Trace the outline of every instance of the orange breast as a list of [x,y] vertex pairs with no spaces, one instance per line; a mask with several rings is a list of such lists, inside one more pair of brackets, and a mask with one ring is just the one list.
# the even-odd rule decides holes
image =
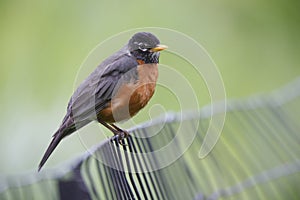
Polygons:
[[118,90],[114,96],[111,102],[109,107],[100,111],[99,116],[104,121],[111,123],[128,119],[135,115],[139,111],[147,104],[153,95],[155,90],[156,83],[158,76],[158,71],[157,64],[145,64],[137,66],[138,74],[138,80],[134,82],[130,82],[122,85]]

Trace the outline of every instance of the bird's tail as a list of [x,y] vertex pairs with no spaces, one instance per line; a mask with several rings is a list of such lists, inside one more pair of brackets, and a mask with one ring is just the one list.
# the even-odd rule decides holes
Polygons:
[[53,138],[44,155],[42,159],[39,164],[38,169],[39,172],[49,157],[57,146],[63,137],[64,137],[62,133],[61,135],[59,132],[61,130],[58,130],[53,136]]
[[46,151],[42,159],[39,164],[38,169],[39,172],[49,157],[62,139],[67,136],[74,132],[78,129],[84,126],[90,122],[90,120],[87,120],[79,122],[75,126],[74,122],[72,118],[65,118],[63,121],[62,125],[60,127],[55,133],[53,136],[53,138]]

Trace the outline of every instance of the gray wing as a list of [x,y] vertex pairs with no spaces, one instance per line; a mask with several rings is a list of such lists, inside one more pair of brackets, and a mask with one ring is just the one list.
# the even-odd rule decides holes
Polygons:
[[[131,56],[127,54],[122,54],[121,56],[114,59],[110,58],[105,61],[92,72],[88,78],[80,85],[71,98],[68,105],[67,114],[63,122],[69,118],[72,118],[73,123],[72,124],[76,125],[77,129],[89,122],[96,119],[96,114],[104,108],[105,108],[112,98],[113,94],[116,89],[118,82],[124,74],[132,76],[136,73],[136,68],[138,64],[136,60]],[[112,59],[109,65],[103,66],[109,59]]]

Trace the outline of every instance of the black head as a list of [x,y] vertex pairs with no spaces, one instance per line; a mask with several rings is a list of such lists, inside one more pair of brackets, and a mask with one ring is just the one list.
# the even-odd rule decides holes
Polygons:
[[160,42],[158,38],[151,33],[147,32],[139,32],[132,36],[133,37],[129,40],[128,47],[128,48],[131,54],[136,57],[136,59],[144,61],[146,63],[158,63],[159,59],[159,51],[166,49],[167,47],[163,45],[160,45]]

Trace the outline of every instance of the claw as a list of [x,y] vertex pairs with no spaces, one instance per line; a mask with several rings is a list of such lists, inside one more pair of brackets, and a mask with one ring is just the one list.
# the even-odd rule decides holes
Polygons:
[[120,132],[119,130],[118,136],[118,140],[119,144],[123,146],[126,145],[124,139],[128,137],[129,133],[127,131],[123,130],[121,130]]
[[119,130],[114,133],[115,134],[112,138],[111,136],[111,140],[110,138],[111,142],[118,140],[118,143],[123,146],[127,146],[126,145],[124,141],[124,139],[128,137],[129,135],[129,133],[127,131],[123,130]]

